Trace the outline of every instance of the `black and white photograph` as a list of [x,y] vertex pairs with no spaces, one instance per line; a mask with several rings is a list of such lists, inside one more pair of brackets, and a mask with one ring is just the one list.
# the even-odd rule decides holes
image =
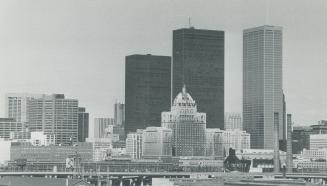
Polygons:
[[322,186],[327,185],[327,34],[327,0],[0,0],[0,186]]

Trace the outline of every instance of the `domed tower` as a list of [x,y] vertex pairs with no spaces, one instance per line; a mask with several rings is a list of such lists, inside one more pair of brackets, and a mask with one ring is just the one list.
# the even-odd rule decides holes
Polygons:
[[196,103],[187,91],[185,85],[182,90],[175,98],[170,112],[162,112],[161,123],[162,127],[170,128],[173,132],[173,155],[178,156],[205,156],[205,148],[206,140],[205,142],[206,120],[206,114],[197,112],[197,107]]

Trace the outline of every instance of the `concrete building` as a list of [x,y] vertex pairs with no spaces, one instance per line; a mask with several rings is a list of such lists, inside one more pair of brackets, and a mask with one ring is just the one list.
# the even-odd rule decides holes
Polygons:
[[110,127],[108,126],[113,126],[114,124],[114,119],[112,118],[94,118],[94,138],[103,138],[106,134],[106,128]]
[[10,139],[10,133],[12,132],[16,132],[23,131],[23,126],[22,122],[18,122],[13,118],[0,118],[0,138],[9,139]]
[[[243,126],[246,131],[251,134],[251,148],[261,148],[272,149],[274,144],[274,129],[274,113],[277,112],[281,116],[283,115],[283,102],[282,79],[282,27],[264,25],[259,27],[247,29],[243,31]],[[284,117],[279,117],[279,138],[283,139],[283,118]]]
[[0,147],[1,151],[0,156],[0,167],[3,163],[4,164],[9,161],[10,161],[11,158],[10,157],[11,141],[7,140],[3,138],[0,138]]
[[161,122],[163,127],[167,128],[172,129],[173,133],[173,156],[205,156],[206,151],[205,146],[206,148],[206,114],[197,111],[197,106],[190,94],[186,92],[186,89],[184,85],[182,92],[177,95],[169,112],[162,112],[162,118]]
[[302,156],[304,159],[321,160],[327,160],[327,148],[324,148],[320,149],[313,149],[311,150],[307,149],[303,149]]
[[79,107],[78,110],[78,141],[81,142],[85,142],[85,139],[88,138],[89,128],[89,113],[87,113],[84,107]]
[[303,149],[309,149],[310,147],[310,134],[313,134],[311,126],[295,126],[293,127],[292,136],[292,150],[293,154],[300,154]]
[[223,136],[224,130],[210,128],[207,128],[206,131],[206,156],[216,157],[214,158],[217,159],[223,159],[224,157],[224,140]]
[[143,131],[142,138],[142,157],[146,159],[161,159],[168,158],[172,157],[172,131],[173,130],[162,127],[148,127]]
[[139,129],[135,132],[129,133],[127,134],[126,143],[126,154],[130,156],[133,159],[141,159],[142,157],[142,152],[143,146],[142,148],[143,141],[142,143],[143,130]]
[[316,149],[327,148],[327,134],[311,134],[310,137],[310,149]]
[[112,139],[110,138],[86,138],[86,142],[91,143],[93,148],[92,150],[93,154],[93,161],[104,161],[107,155],[107,152],[111,150],[109,149],[112,149]]
[[150,126],[160,126],[160,118],[162,110],[168,110],[170,106],[171,86],[171,56],[158,56],[147,54],[149,55],[134,55],[126,56],[125,87],[125,113],[126,118],[125,129],[126,133],[134,132],[138,129],[143,129]]
[[71,144],[77,142],[78,134],[78,99],[68,99],[62,94],[54,94],[52,95],[44,95],[40,98],[32,98],[28,101],[27,106],[27,126],[31,132],[36,131],[43,131],[45,135],[55,135],[56,139],[56,144]]
[[223,140],[223,144],[225,153],[228,155],[229,149],[230,148],[237,150],[248,149],[250,148],[250,134],[245,131],[237,130],[227,130],[222,132],[223,137],[222,135]]
[[121,126],[125,126],[125,104],[117,102],[116,102],[114,106],[114,121],[115,125]]
[[190,28],[186,28],[178,29],[173,31],[173,70],[172,91],[171,102],[179,92],[181,87],[186,84],[189,92],[197,102],[198,110],[207,114],[207,128],[217,128],[224,129],[224,50],[225,36],[224,31],[197,29],[192,27]]
[[39,132],[31,132],[31,136],[30,140],[27,140],[34,146],[44,146],[55,145],[55,135],[51,135],[47,134],[49,135],[43,134],[45,133],[41,131]]
[[233,129],[243,130],[242,117],[240,113],[226,113],[225,116],[225,130],[235,130]]
[[5,110],[5,114],[7,118],[13,118],[16,120],[14,121],[25,123],[28,121],[27,112],[27,103],[30,99],[35,98],[42,98],[43,95],[41,94],[37,94],[17,93],[8,93],[10,94],[6,94],[5,105],[6,103]]

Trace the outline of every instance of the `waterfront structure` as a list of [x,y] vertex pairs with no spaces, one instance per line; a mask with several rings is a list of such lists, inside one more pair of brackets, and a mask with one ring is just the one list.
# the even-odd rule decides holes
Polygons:
[[226,113],[225,116],[225,122],[224,120],[225,125],[224,126],[225,130],[235,130],[233,129],[243,130],[242,117],[240,113]]
[[143,129],[149,126],[160,126],[160,118],[162,110],[168,110],[170,106],[171,84],[171,56],[158,56],[149,54],[147,55],[134,55],[126,56],[125,77],[125,114],[126,118],[125,125],[125,133],[134,132],[138,129]]
[[113,126],[114,124],[114,119],[112,118],[94,118],[94,138],[101,138],[105,137],[106,133],[106,128],[110,127],[108,126]]
[[34,146],[30,143],[22,142],[14,142],[11,144],[10,155],[11,161],[14,161],[18,159],[26,159],[26,161],[31,162],[65,162],[67,158],[71,155],[78,154],[82,157],[82,161],[92,161],[92,144],[83,142],[84,143],[77,143],[74,147],[70,146],[60,145],[38,146]]
[[78,110],[78,142],[85,142],[85,139],[88,138],[89,128],[89,113],[87,113],[84,107],[79,107]]
[[173,130],[162,127],[148,127],[143,131],[142,138],[142,157],[145,159],[160,159],[171,158],[172,154],[172,131]]
[[36,94],[18,93],[8,93],[10,94],[6,94],[5,104],[5,114],[7,118],[13,118],[18,122],[26,123],[28,120],[27,113],[28,115],[27,108],[27,104],[30,99],[35,98],[42,98],[43,95],[41,94]]
[[142,157],[142,146],[143,142],[142,141],[143,131],[142,129],[138,129],[136,132],[132,132],[127,134],[126,143],[126,154],[130,156],[133,159],[141,159]]
[[197,104],[190,95],[190,94],[186,92],[186,87],[184,86],[181,92],[177,95],[169,112],[162,112],[162,118],[161,122],[163,127],[167,128],[172,129],[173,133],[173,156],[205,156],[206,150],[205,151],[206,141],[205,137],[206,133],[206,114],[197,111]]
[[22,131],[23,130],[23,126],[22,122],[18,122],[13,118],[0,118],[0,138],[9,139],[10,139],[10,134],[11,132],[15,132]]
[[55,135],[56,140],[56,144],[69,144],[76,143],[78,139],[78,100],[65,98],[64,94],[55,94],[51,95],[44,95],[40,98],[32,98],[28,101],[27,106],[27,126],[31,132],[36,131],[43,131],[45,135]]
[[224,45],[225,41],[224,31],[197,29],[192,27],[190,28],[184,28],[173,31],[173,70],[172,91],[171,102],[178,93],[183,84],[186,84],[189,92],[197,102],[198,110],[207,114],[207,128],[217,128],[224,129]]
[[327,134],[311,134],[310,137],[310,149],[316,149],[327,148]]
[[117,102],[116,102],[114,106],[114,121],[115,125],[121,126],[125,126],[125,104]]
[[[243,31],[243,126],[246,131],[251,134],[251,148],[261,148],[272,149],[274,145],[274,118],[274,113],[277,112],[281,116],[283,112],[282,72],[282,27],[265,25],[259,27],[247,29]],[[282,118],[284,117],[279,117],[279,139],[282,139],[283,135],[283,126]]]

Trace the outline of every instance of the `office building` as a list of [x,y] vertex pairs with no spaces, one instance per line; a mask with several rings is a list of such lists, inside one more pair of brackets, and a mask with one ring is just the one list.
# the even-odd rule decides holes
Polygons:
[[148,127],[143,131],[142,142],[142,157],[146,159],[159,159],[168,158],[172,156],[172,131],[173,130],[162,127]]
[[240,113],[226,113],[225,116],[225,130],[235,130],[233,129],[243,130],[242,119],[242,117]]
[[10,157],[11,141],[6,139],[0,138],[0,147],[1,151],[0,156],[0,165],[4,164],[9,161],[10,161],[11,158]]
[[9,139],[10,139],[10,133],[13,132],[18,132],[23,130],[22,126],[23,128],[22,122],[18,122],[13,118],[0,118],[0,138]]
[[125,104],[117,102],[116,102],[114,106],[114,121],[115,125],[121,126],[125,126]]
[[206,150],[206,114],[197,111],[197,104],[186,90],[185,85],[182,91],[177,95],[169,112],[162,112],[162,127],[172,129],[173,133],[173,156],[205,156]]
[[112,142],[113,142],[111,138],[86,138],[86,142],[89,143],[91,143],[93,148],[92,151],[93,153],[92,158],[93,156],[93,161],[104,161],[106,157],[108,152],[112,149]]
[[36,94],[18,93],[8,93],[10,94],[6,94],[6,98],[5,103],[6,104],[5,109],[5,114],[7,118],[13,118],[16,120],[14,121],[25,123],[28,121],[27,112],[27,104],[30,99],[35,98],[42,98],[43,95],[41,94]]
[[173,68],[172,93],[171,100],[179,93],[181,87],[186,83],[189,92],[197,102],[197,106],[199,111],[207,114],[207,128],[217,128],[224,129],[224,41],[224,31],[196,29],[192,27],[190,28],[184,28],[173,31]]
[[317,122],[319,123],[315,125],[311,125],[312,130],[312,134],[327,134],[327,121],[323,120]]
[[293,170],[293,161],[292,144],[292,116],[291,114],[287,114],[287,146],[286,150],[287,154],[286,171],[289,173],[291,173]]
[[101,138],[105,137],[106,133],[106,128],[110,127],[108,126],[113,126],[114,124],[114,119],[112,118],[94,118],[94,138]]
[[86,112],[84,107],[79,107],[78,110],[78,141],[81,142],[85,142],[85,139],[88,138],[89,128],[89,113]]
[[[243,126],[246,131],[251,134],[251,148],[261,148],[272,149],[274,144],[274,113],[277,112],[281,116],[283,112],[282,72],[282,28],[275,26],[268,26],[263,26],[244,30],[243,33]],[[279,117],[279,138],[283,139],[283,126],[282,117]]]
[[327,148],[327,134],[311,134],[310,137],[310,146],[309,146],[311,150],[318,149]]
[[223,136],[224,130],[209,128],[207,128],[206,131],[206,156],[209,156],[214,157],[217,159],[223,159],[224,157],[224,141]]
[[171,57],[167,56],[143,55],[132,55],[126,56],[125,89],[125,129],[125,133],[134,132],[138,129],[143,129],[149,126],[160,126],[160,118],[162,110],[168,110],[170,106],[171,82]]
[[227,156],[230,148],[237,150],[248,149],[250,148],[250,134],[245,131],[234,129],[236,130],[227,130],[223,131],[222,135],[223,139],[223,143],[225,154],[226,152]]
[[133,159],[141,159],[142,157],[142,146],[143,142],[142,141],[143,131],[142,129],[138,129],[136,132],[132,132],[127,134],[126,143],[126,154],[130,156]]
[[43,131],[45,135],[55,135],[56,140],[56,144],[72,144],[77,142],[78,134],[78,99],[68,99],[62,94],[54,94],[52,95],[43,95],[42,98],[32,98],[28,101],[27,108],[27,126],[31,132],[38,131]]

